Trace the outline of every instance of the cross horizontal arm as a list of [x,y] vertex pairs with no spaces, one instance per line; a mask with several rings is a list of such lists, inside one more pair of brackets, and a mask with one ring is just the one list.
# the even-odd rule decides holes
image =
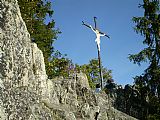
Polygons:
[[89,28],[91,28],[90,25],[85,24],[83,20],[82,22],[82,25],[84,25]]
[[107,34],[100,32],[99,33],[109,38],[110,40],[110,38]]
[[83,22],[85,21],[82,21],[82,25],[83,25],[87,27],[93,29],[95,32],[96,29],[92,27],[92,28],[91,27],[91,26],[85,23]]
[[108,37],[109,39],[111,38],[107,35],[104,36]]
[[[94,30],[95,32],[96,29],[95,28],[91,28],[91,26],[85,23],[83,22],[85,21],[82,21],[82,25],[83,25]],[[104,33],[103,33],[99,31],[99,33],[109,38],[111,38],[109,36]]]

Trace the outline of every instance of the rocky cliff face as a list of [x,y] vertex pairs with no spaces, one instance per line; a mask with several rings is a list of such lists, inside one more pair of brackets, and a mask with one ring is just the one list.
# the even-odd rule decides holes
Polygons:
[[36,44],[31,42],[30,37],[25,24],[22,19],[18,5],[17,0],[0,0],[0,119],[3,120],[97,120],[108,120],[112,119],[123,120],[133,120],[135,119],[123,113],[118,111],[111,106],[110,100],[106,94],[102,93],[97,94],[89,88],[88,81],[86,77],[82,72],[78,74],[69,79],[56,78],[52,80],[48,80],[45,70],[44,60],[42,52],[38,49]]

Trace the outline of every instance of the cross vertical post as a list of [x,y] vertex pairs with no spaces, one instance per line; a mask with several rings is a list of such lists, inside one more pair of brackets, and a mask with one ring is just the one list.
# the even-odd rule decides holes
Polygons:
[[95,29],[97,29],[97,26],[96,21],[97,17],[94,17]]
[[98,57],[99,67],[100,81],[100,84],[102,90],[103,88],[103,74],[101,62],[100,51],[100,37],[102,36],[106,36],[107,38],[111,38],[109,36],[104,33],[103,33],[97,29],[97,25],[96,20],[98,18],[94,17],[94,23],[95,27],[94,29],[91,25],[85,24],[82,20],[82,25],[84,25],[89,28],[96,34],[96,38],[95,42],[97,43]]
[[[100,81],[101,89],[103,89],[103,78],[102,67],[101,63],[102,65],[101,60],[100,51],[98,47],[98,44],[97,46],[98,55],[99,69]],[[97,17],[94,17],[95,29],[97,29],[97,22],[96,21]]]
[[102,68],[101,61],[100,52],[98,48],[98,46],[97,44],[98,56],[99,68],[100,79],[101,81],[100,86],[101,84],[101,89],[103,89],[103,77]]

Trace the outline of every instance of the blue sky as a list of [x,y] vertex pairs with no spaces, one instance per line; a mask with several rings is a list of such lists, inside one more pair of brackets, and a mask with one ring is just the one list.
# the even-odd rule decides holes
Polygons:
[[54,0],[53,3],[54,16],[53,17],[56,23],[56,27],[59,28],[62,33],[58,35],[58,40],[54,43],[55,48],[64,54],[67,54],[69,58],[73,60],[73,62],[81,65],[86,64],[92,59],[97,57],[97,50],[95,40],[95,34],[89,29],[82,25],[82,20],[89,24],[94,25],[93,18],[95,15],[97,18],[97,25],[100,30],[110,35],[110,39],[105,38],[101,38],[101,57],[103,66],[108,68],[108,69],[112,70],[113,79],[114,79],[116,83],[124,85],[130,83],[128,84],[133,84],[133,77],[142,73],[146,67],[146,63],[139,67],[128,60],[128,54],[133,54],[137,53],[145,47],[142,43],[143,37],[136,33],[133,28],[136,25],[132,21],[133,16],[143,16],[143,10],[137,7],[141,2],[142,4],[142,0],[78,0],[80,1],[74,0]]

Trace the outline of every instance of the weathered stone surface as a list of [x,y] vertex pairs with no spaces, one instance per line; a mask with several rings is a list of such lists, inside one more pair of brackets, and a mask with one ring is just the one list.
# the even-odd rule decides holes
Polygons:
[[0,102],[1,100],[0,107],[1,111],[0,116],[2,120],[8,119],[11,120],[29,119],[33,115],[35,119],[37,115],[39,119],[52,116],[46,110],[41,108],[44,106],[40,106],[40,99],[46,95],[47,86],[46,81],[47,78],[45,70],[43,56],[42,52],[38,49],[36,44],[31,43],[30,36],[27,30],[26,26],[21,17],[20,11],[16,0],[0,0]]
[[42,100],[46,107],[50,109],[54,114],[56,117],[57,115],[59,119],[82,120],[92,120],[96,119],[96,114],[98,120],[110,120],[114,119],[119,120],[133,120],[136,118],[133,118],[113,108],[112,104],[112,100],[109,99],[108,95],[102,92],[97,94],[92,90],[89,88],[83,86],[87,83],[79,82],[83,80],[85,81],[89,81],[86,79],[81,79],[85,77],[84,74],[80,73],[80,74],[75,75],[79,77],[75,77],[74,75],[73,79],[65,79],[57,78],[52,80],[48,80],[47,84],[51,86],[47,88],[51,89],[50,90],[50,99],[48,100]]
[[90,89],[86,75],[82,73],[77,73],[73,78],[67,79],[56,78],[48,81],[45,69],[44,60],[42,52],[38,49],[36,43],[31,43],[30,36],[27,30],[26,26],[21,17],[19,7],[16,0],[0,0],[0,119],[3,120],[96,120],[94,119],[103,120],[109,120],[113,119],[120,120],[133,120],[135,119],[123,113],[118,111],[112,107],[111,101],[107,95],[103,93],[96,93]]
[[0,3],[0,54],[0,77],[1,81],[5,81],[10,83],[14,86],[28,86],[29,84],[30,83],[35,82],[35,78],[37,81],[36,80],[36,84],[39,79],[41,82],[47,78],[45,71],[43,56],[42,52],[38,49],[36,44],[32,43],[31,44],[30,36],[24,23],[21,17],[20,11],[16,0],[7,1],[5,0],[1,0]]

